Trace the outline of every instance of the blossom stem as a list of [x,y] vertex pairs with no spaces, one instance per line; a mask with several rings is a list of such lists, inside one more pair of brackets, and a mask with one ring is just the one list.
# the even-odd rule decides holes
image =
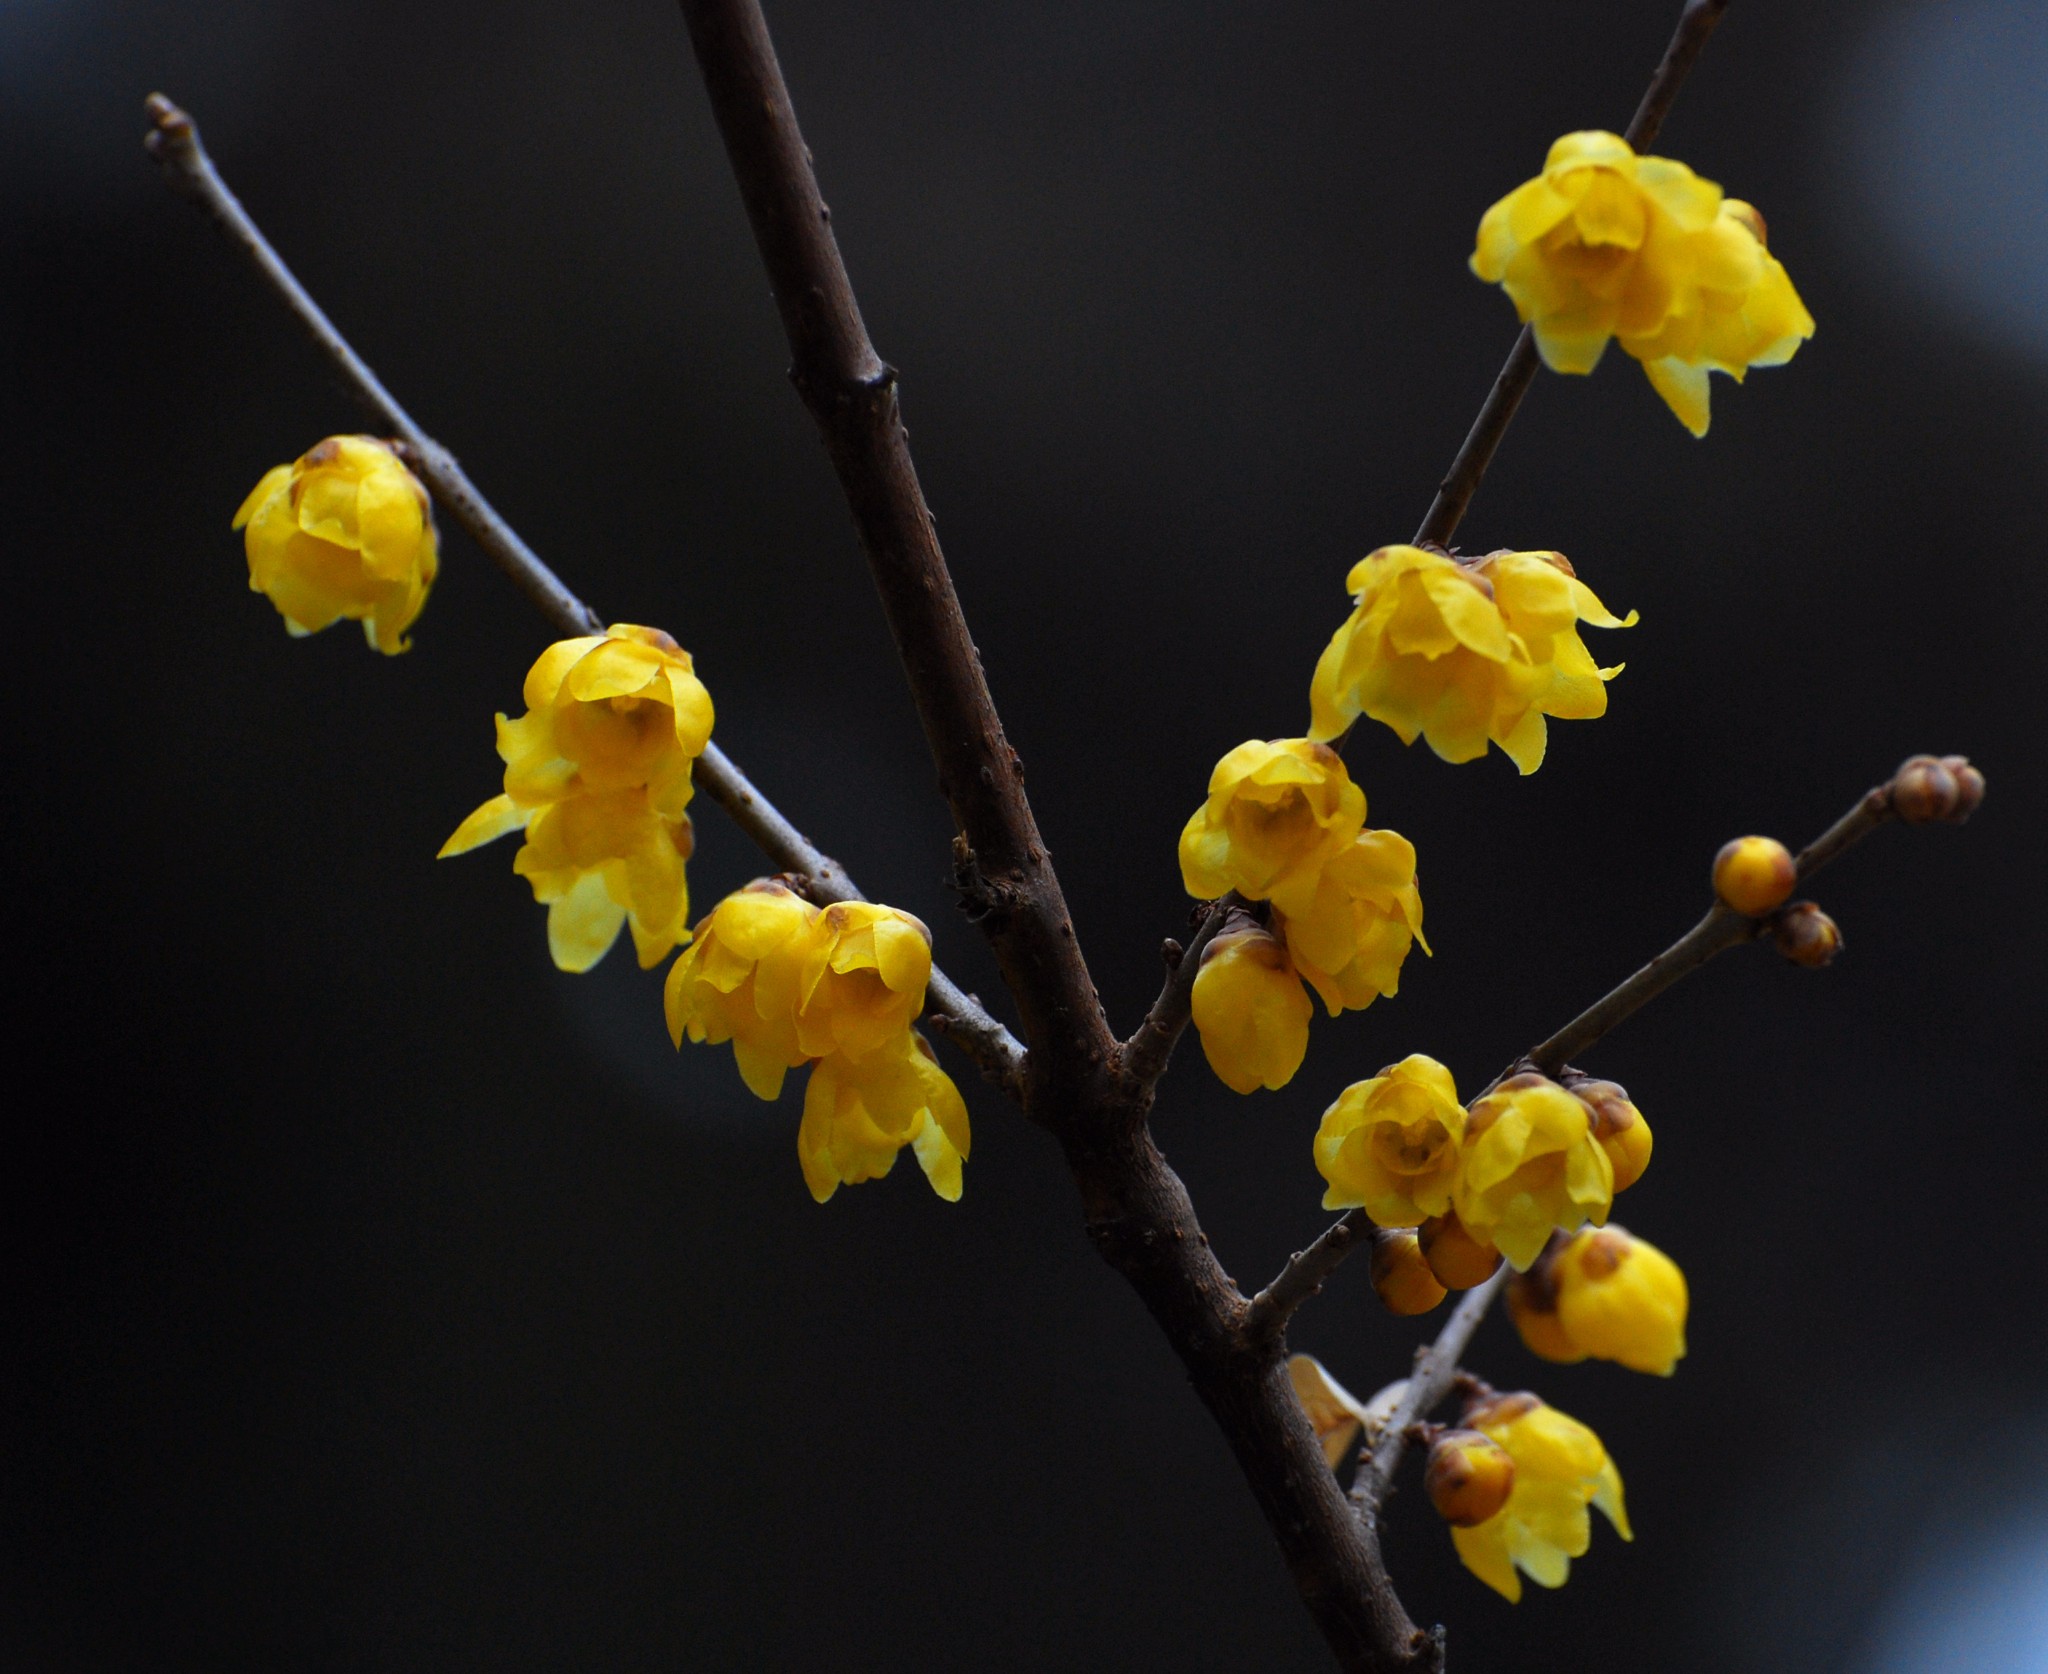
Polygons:
[[[409,465],[488,556],[523,590],[555,628],[569,636],[604,632],[604,619],[567,587],[485,498],[447,449],[425,432],[359,355],[289,268],[223,180],[204,148],[194,119],[160,93],[145,105],[152,127],[144,142],[174,188],[200,205],[277,293],[375,421],[392,433]],[[862,898],[849,874],[805,837],[714,742],[696,759],[693,778],[778,867],[806,879],[806,893],[821,903]],[[1005,1026],[935,967],[928,987],[928,1013],[991,1080],[1014,1091],[1022,1085],[1025,1051]]]
[[[1447,545],[1461,522],[1540,364],[1532,329],[1524,326],[1414,538],[1414,544]],[[1687,0],[1673,36],[1626,131],[1626,139],[1639,153],[1654,142],[1678,94],[1731,0]]]
[[1149,1092],[1164,1072],[1190,1017],[1194,984],[1205,950],[1233,909],[1246,904],[1235,890],[1208,904],[1177,963],[1169,972],[1160,993],[1138,1029],[1121,1047],[1124,1076],[1134,1089]]
[[1464,1351],[1506,1281],[1509,1269],[1504,1265],[1489,1278],[1466,1292],[1435,1339],[1417,1351],[1413,1370],[1390,1418],[1369,1446],[1350,1491],[1351,1500],[1369,1520],[1376,1514],[1405,1452],[1410,1428],[1426,1417],[1453,1387]]

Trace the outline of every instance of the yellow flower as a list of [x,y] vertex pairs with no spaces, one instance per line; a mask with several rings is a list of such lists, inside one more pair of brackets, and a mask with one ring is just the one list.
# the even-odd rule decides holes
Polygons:
[[1784,364],[1815,327],[1781,263],[1768,252],[1762,216],[1675,160],[1637,155],[1619,135],[1589,130],[1565,135],[1551,149],[1543,172],[1487,209],[1470,264],[1479,278],[1504,286],[1553,371],[1587,374],[1597,364],[1611,337],[1643,365],[1653,387],[1694,435],[1704,435],[1709,421],[1708,372],[1717,369],[1741,381],[1750,366]]
[[555,965],[566,972],[586,972],[611,949],[622,927],[630,927],[641,968],[651,968],[688,937],[688,898],[684,864],[693,849],[693,830],[687,817],[671,821],[652,810],[645,789],[579,795],[534,811],[526,828],[526,840],[514,858],[513,871],[528,879],[537,902],[548,905],[548,942]]
[[1606,711],[1605,683],[1621,669],[1598,667],[1576,631],[1581,620],[1601,627],[1632,627],[1638,617],[1615,618],[1558,553],[1500,552],[1468,563],[1411,545],[1380,548],[1355,566],[1346,581],[1356,607],[1321,655],[1311,686],[1313,738],[1339,737],[1361,713],[1390,726],[1407,744],[1422,736],[1439,756],[1454,763],[1477,759],[1495,742],[1526,775],[1541,765],[1547,742],[1546,716],[1593,719]]
[[1377,997],[1396,995],[1400,971],[1413,943],[1422,940],[1423,908],[1416,881],[1414,846],[1397,832],[1364,829],[1322,869],[1308,904],[1298,913],[1274,913],[1297,973],[1319,994],[1332,1017],[1347,1009],[1364,1009]]
[[1614,1225],[1600,1230],[1585,1229],[1551,1249],[1530,1272],[1510,1282],[1509,1309],[1527,1347],[1541,1357],[1565,1364],[1591,1357],[1613,1361],[1635,1370],[1669,1377],[1685,1351],[1684,1330],[1689,1303],[1686,1281],[1676,1263],[1655,1247]]
[[439,568],[436,535],[428,493],[385,442],[366,436],[331,436],[293,463],[269,470],[236,512],[232,528],[244,530],[251,589],[266,593],[294,636],[315,633],[342,618],[362,621],[369,645],[390,655],[410,648],[403,634],[418,616]]
[[1452,1528],[1452,1539],[1461,1560],[1472,1573],[1513,1603],[1521,1599],[1520,1571],[1543,1587],[1560,1587],[1568,1577],[1569,1561],[1589,1550],[1591,1533],[1588,1505],[1600,1508],[1624,1539],[1631,1539],[1620,1476],[1595,1432],[1527,1393],[1496,1396],[1467,1411],[1464,1423],[1498,1445],[1513,1463],[1512,1488],[1499,1512],[1474,1526]]
[[1288,1368],[1291,1385],[1323,1449],[1327,1463],[1334,1471],[1358,1439],[1371,1415],[1368,1408],[1332,1377],[1314,1356],[1298,1353],[1289,1357]]
[[1277,1090],[1293,1078],[1305,1055],[1313,1004],[1294,971],[1281,942],[1246,919],[1244,927],[1215,935],[1206,946],[1192,992],[1191,1013],[1207,1060],[1218,1077],[1235,1091],[1246,1095],[1262,1087]]
[[1466,1227],[1490,1240],[1518,1271],[1526,1271],[1541,1253],[1552,1230],[1575,1231],[1587,1221],[1605,1223],[1613,1195],[1613,1166],[1593,1134],[1588,1106],[1548,1078],[1532,1073],[1514,1076],[1473,1104],[1467,1121],[1460,1174],[1454,1195],[1455,1212]]
[[784,886],[764,878],[725,898],[696,928],[689,947],[670,969],[664,985],[664,1010],[672,1040],[679,1049],[683,1038],[716,1045],[731,1040],[741,1077],[758,1098],[771,1101],[779,1095],[786,1071],[810,1058],[798,1039],[797,1013],[818,910]]
[[1351,780],[1341,758],[1325,744],[1297,738],[1241,744],[1221,759],[1212,773],[1207,801],[1188,822],[1180,838],[1179,855],[1185,888],[1198,899],[1215,899],[1234,889],[1249,899],[1272,899],[1284,912],[1306,911],[1324,866],[1346,850],[1361,830],[1366,812],[1365,795]]
[[1450,1072],[1438,1061],[1417,1053],[1346,1089],[1325,1113],[1314,1142],[1315,1165],[1329,1184],[1322,1203],[1325,1209],[1363,1207],[1377,1226],[1414,1227],[1445,1212],[1451,1203],[1466,1120]]
[[631,924],[640,963],[649,968],[687,938],[688,908],[683,866],[693,847],[686,807],[693,793],[691,766],[709,741],[713,708],[687,654],[660,630],[621,624],[600,635],[557,641],[534,663],[523,686],[528,712],[516,721],[497,716],[497,749],[505,763],[504,792],[476,808],[439,851],[443,857],[460,854],[516,830],[528,833],[513,870],[531,880],[537,900],[549,905],[550,952],[563,970],[586,971],[609,950],[622,924]]
[[962,1165],[970,1146],[968,1114],[956,1086],[935,1061],[922,1037],[906,1028],[878,1049],[858,1058],[835,1053],[818,1061],[807,1085],[797,1151],[806,1182],[816,1202],[825,1203],[841,1185],[886,1176],[903,1146],[910,1146],[936,1194],[956,1202],[962,1193]]
[[906,1033],[923,1006],[932,963],[929,931],[921,921],[899,909],[862,902],[842,902],[822,910],[805,945],[796,1025],[799,1042],[807,1056],[819,1057],[835,1052],[859,1057]]

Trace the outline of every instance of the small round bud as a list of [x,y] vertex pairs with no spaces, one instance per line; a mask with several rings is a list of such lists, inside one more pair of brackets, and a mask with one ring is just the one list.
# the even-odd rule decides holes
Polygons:
[[1485,1281],[1499,1266],[1502,1258],[1495,1246],[1472,1233],[1452,1211],[1423,1223],[1417,1230],[1418,1245],[1432,1273],[1447,1290],[1467,1290]]
[[1725,844],[1716,855],[1712,876],[1715,893],[1726,905],[1748,917],[1762,917],[1787,900],[1797,881],[1796,867],[1790,852],[1776,839],[1748,835]]
[[1375,1240],[1370,1260],[1371,1283],[1387,1310],[1402,1317],[1428,1313],[1443,1301],[1447,1293],[1424,1258],[1414,1230],[1380,1231]]
[[1941,760],[1925,754],[1907,758],[1896,773],[1889,790],[1893,813],[1904,823],[1924,823],[1952,818],[1962,795],[1955,775]]
[[1788,906],[1775,916],[1772,927],[1773,942],[1779,952],[1794,963],[1811,969],[1828,965],[1843,948],[1843,936],[1836,922],[1812,901],[1801,901]]
[[1953,823],[1962,823],[1981,805],[1985,792],[1985,780],[1982,773],[1961,756],[1942,757],[1942,764],[1955,778],[1958,791],[1956,805],[1948,816]]
[[1470,1528],[1487,1521],[1502,1511],[1512,1490],[1516,1472],[1514,1461],[1499,1444],[1475,1430],[1455,1429],[1444,1432],[1431,1447],[1425,1469],[1425,1485],[1433,1505],[1446,1522],[1455,1527]]
[[1653,1144],[1650,1127],[1622,1087],[1612,1081],[1571,1078],[1565,1084],[1590,1110],[1593,1137],[1607,1155],[1613,1170],[1613,1189],[1617,1194],[1637,1182],[1648,1167]]
[[1528,1273],[1515,1275],[1507,1282],[1506,1295],[1507,1309],[1526,1347],[1540,1358],[1560,1364],[1576,1363],[1586,1358],[1585,1351],[1576,1345],[1565,1330],[1557,1311],[1557,1295],[1550,1267],[1559,1240],[1554,1238],[1551,1248]]

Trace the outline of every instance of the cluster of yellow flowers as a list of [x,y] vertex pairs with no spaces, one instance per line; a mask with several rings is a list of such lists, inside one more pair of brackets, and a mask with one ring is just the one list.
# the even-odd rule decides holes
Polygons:
[[1749,367],[1783,365],[1816,328],[1780,261],[1767,248],[1765,222],[1755,209],[1670,159],[1637,155],[1624,138],[1602,130],[1566,134],[1551,147],[1543,172],[1492,205],[1482,220],[1470,266],[1481,279],[1502,285],[1533,333],[1546,365],[1559,372],[1590,373],[1612,338],[1642,364],[1652,386],[1696,437],[1709,425],[1709,372],[1720,371],[1741,381]]
[[548,936],[553,961],[564,971],[581,972],[595,965],[629,923],[641,965],[650,968],[688,938],[688,895],[684,865],[694,845],[686,807],[693,795],[692,766],[710,739],[713,705],[686,652],[659,629],[615,624],[604,634],[560,640],[542,653],[525,678],[526,713],[516,721],[497,716],[497,750],[505,763],[504,792],[475,809],[441,848],[441,857],[460,854],[516,830],[527,836],[513,863],[515,872],[528,878],[537,901],[549,905]]
[[[1314,1162],[1327,1184],[1325,1208],[1361,1208],[1377,1226],[1415,1229],[1453,1218],[1471,1240],[1499,1252],[1517,1271],[1526,1271],[1543,1252],[1553,1231],[1575,1232],[1586,1223],[1605,1224],[1614,1195],[1640,1179],[1653,1145],[1648,1123],[1615,1083],[1580,1080],[1566,1086],[1534,1072],[1509,1077],[1464,1109],[1448,1068],[1418,1053],[1345,1090],[1325,1113],[1314,1142]],[[1490,1260],[1474,1279],[1467,1264],[1437,1276],[1449,1288],[1468,1288],[1498,1265]]]
[[1266,924],[1242,913],[1209,939],[1193,988],[1192,1013],[1206,1055],[1219,1077],[1239,1093],[1286,1085],[1303,1061],[1313,1006],[1302,983],[1311,986],[1333,1016],[1397,992],[1399,972],[1423,925],[1412,844],[1395,832],[1365,828],[1366,799],[1333,749],[1307,738],[1242,743],[1216,764],[1208,797],[1181,832],[1179,856],[1184,885],[1197,899],[1214,900],[1234,891],[1245,901],[1266,903]]
[[[821,1203],[840,1185],[884,1176],[908,1145],[941,1198],[959,1199],[970,1134],[964,1101],[911,1023],[922,1010],[931,968],[930,933],[917,919],[890,907],[851,902],[819,910],[776,881],[759,881],[727,898],[692,932],[685,864],[692,852],[693,765],[709,744],[715,709],[688,653],[660,629],[620,624],[548,646],[526,675],[522,717],[496,716],[504,789],[464,819],[439,852],[451,857],[518,830],[526,837],[513,863],[548,910],[548,942],[555,965],[570,973],[590,970],[629,926],[643,968],[686,946],[668,975],[664,1001],[672,1038],[732,1042],[745,1083],[763,1100],[777,1097],[787,1068],[813,1063],[797,1144],[804,1179]],[[234,518],[246,537],[252,586],[269,594],[294,634],[312,633],[343,617],[362,620],[372,646],[396,654],[436,574],[437,552],[429,495],[389,445],[370,437],[336,436],[267,473]]]
[[[714,707],[686,652],[656,628],[621,625],[549,646],[527,674],[521,718],[496,717],[504,789],[462,821],[443,856],[523,831],[514,867],[548,908],[549,950],[563,970],[587,971],[629,926],[643,967],[682,947],[663,989],[671,1039],[730,1044],[748,1089],[773,1101],[791,1068],[810,1064],[797,1152],[813,1197],[887,1174],[907,1146],[941,1198],[958,1199],[970,1137],[964,1101],[915,1028],[932,970],[929,931],[906,912],[860,901],[817,907],[777,879],[747,884],[691,928],[687,886],[693,765],[710,743]],[[1243,743],[1220,760],[1178,846],[1184,887],[1230,909],[1201,954],[1190,1005],[1208,1063],[1238,1093],[1285,1086],[1303,1063],[1316,994],[1333,1017],[1391,995],[1423,925],[1414,847],[1396,832],[1366,827],[1367,802],[1335,748],[1363,715],[1457,763],[1500,749],[1527,775],[1545,759],[1548,720],[1600,717],[1619,666],[1599,667],[1578,630],[1626,628],[1556,551],[1497,551],[1470,560],[1437,546],[1378,548],[1349,572],[1354,608],[1321,655],[1311,680],[1309,736]],[[1510,1263],[1509,1308],[1527,1347],[1552,1362],[1599,1358],[1667,1376],[1685,1351],[1686,1280],[1668,1256],[1607,1222],[1614,1195],[1639,1179],[1651,1158],[1650,1128],[1621,1087],[1575,1075],[1513,1074],[1464,1106],[1444,1065],[1415,1054],[1346,1089],[1324,1113],[1312,1149],[1329,1208],[1359,1208],[1377,1225],[1372,1282],[1395,1313],[1423,1313]],[[1672,160],[1638,155],[1617,135],[1580,131],[1556,142],[1542,171],[1486,211],[1470,266],[1507,291],[1551,369],[1586,374],[1616,339],[1694,435],[1709,427],[1709,374],[1784,363],[1815,330],[1754,209]],[[430,497],[388,443],[339,435],[267,473],[239,510],[251,580],[299,635],[350,618],[384,654],[402,652],[439,567]],[[1467,1567],[1512,1601],[1524,1576],[1555,1587],[1588,1546],[1593,1505],[1629,1538],[1619,1475],[1594,1432],[1530,1395],[1481,1390],[1457,1428],[1436,1435],[1427,1482]],[[1779,844],[1748,837],[1722,851],[1713,881],[1724,902],[1751,916],[1773,915],[1780,946],[1806,964],[1831,958],[1840,934],[1810,903],[1784,908],[1797,868]],[[1296,1355],[1292,1383],[1333,1465],[1393,1407],[1358,1403],[1310,1357]],[[1923,759],[1902,782],[1901,818],[1962,818],[1982,795],[1982,779],[1961,758]]]
[[787,1069],[813,1062],[798,1139],[799,1161],[816,1201],[828,1200],[839,1186],[887,1175],[901,1149],[909,1145],[938,1196],[957,1201],[971,1138],[964,1101],[911,1023],[922,1009],[931,970],[930,931],[908,912],[863,902],[844,902],[820,910],[775,880],[760,880],[727,897],[696,928],[693,942],[668,972],[663,999],[671,1038],[716,1044],[730,1041],[746,1086],[764,1101],[778,1097]]

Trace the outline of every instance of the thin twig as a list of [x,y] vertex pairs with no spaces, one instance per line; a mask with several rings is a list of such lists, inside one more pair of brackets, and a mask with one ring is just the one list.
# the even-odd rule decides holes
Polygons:
[[[202,207],[286,304],[368,413],[399,442],[410,465],[492,561],[518,584],[554,627],[570,636],[604,632],[604,619],[573,593],[494,509],[447,450],[422,429],[357,353],[284,262],[225,183],[204,149],[194,119],[162,95],[153,95],[145,106],[153,125],[145,143],[171,185]],[[824,902],[862,898],[846,870],[812,844],[713,742],[696,760],[692,777],[781,870],[805,876],[811,897]],[[1024,1049],[998,1020],[935,968],[929,988],[929,1013],[945,1020],[944,1031],[991,1079],[1013,1091],[1022,1086]]]
[[[1457,529],[1538,369],[1540,359],[1531,328],[1524,326],[1413,540],[1446,546]],[[1653,143],[1676,97],[1731,0],[1688,0],[1676,29],[1624,137],[1639,153]]]
[[[1505,1070],[1501,1078],[1526,1068],[1553,1074],[1653,998],[1721,952],[1753,941],[1769,930],[1769,920],[1743,917],[1717,901],[1697,925],[1613,990]],[[1318,1289],[1353,1252],[1369,1241],[1361,1237],[1363,1210],[1353,1209],[1293,1258],[1247,1307],[1246,1328],[1276,1338],[1295,1309]],[[1795,858],[1798,878],[1802,883],[1867,834],[1893,818],[1888,783],[1871,790]]]
[[895,370],[882,361],[868,336],[760,8],[753,0],[682,0],[681,10],[792,352],[791,378],[816,422],[839,479],[896,643],[944,792],[965,845],[958,868],[996,953],[1032,1049],[1032,1080],[1046,1084],[1033,1113],[1053,1125],[1065,1120],[1085,1088],[1110,1076],[1116,1047],[1081,955],[1068,909],[1024,789],[1022,764],[1005,737],[925,502],[901,420]]
[[1349,1495],[1369,1521],[1383,1500],[1408,1443],[1408,1430],[1429,1413],[1452,1387],[1462,1357],[1479,1324],[1505,1283],[1509,1270],[1504,1266],[1479,1285],[1467,1291],[1433,1342],[1418,1351],[1408,1386],[1359,1469]]
[[1159,995],[1140,1026],[1120,1048],[1125,1079],[1133,1089],[1151,1090],[1164,1072],[1191,1013],[1192,991],[1205,951],[1233,908],[1243,906],[1243,898],[1234,891],[1208,904],[1179,959],[1168,974]]
[[1295,1310],[1319,1291],[1325,1281],[1356,1248],[1370,1244],[1377,1229],[1363,1208],[1354,1208],[1334,1223],[1305,1249],[1295,1253],[1272,1282],[1248,1303],[1244,1326],[1247,1336],[1255,1341],[1267,1341],[1278,1336]]

